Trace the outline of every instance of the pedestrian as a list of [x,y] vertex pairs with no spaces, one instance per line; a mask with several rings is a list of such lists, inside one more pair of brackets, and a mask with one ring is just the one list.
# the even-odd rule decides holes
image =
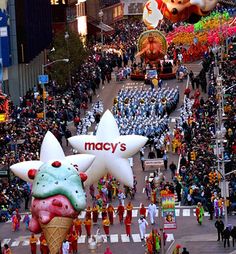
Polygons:
[[109,246],[105,249],[107,250],[103,253],[106,254],[112,254],[112,253]]
[[120,202],[119,206],[117,208],[116,214],[117,213],[119,217],[119,221],[121,225],[123,223],[124,213],[125,209],[121,202]]
[[99,213],[98,211],[99,209],[98,205],[95,204],[92,209],[92,212],[93,224],[97,224],[98,217]]
[[224,242],[224,249],[226,246],[226,242],[229,248],[230,246],[230,231],[228,227],[226,227],[223,232]]
[[231,231],[231,234],[233,247],[234,247],[234,243],[236,238],[236,227],[235,225]]
[[107,217],[107,209],[105,204],[104,206],[103,204],[101,213],[102,217],[102,221],[103,220]]
[[40,238],[39,237],[40,243],[40,248],[41,254],[47,254],[49,253],[49,249],[47,244],[46,239],[43,232],[42,231]]
[[140,217],[138,221],[139,227],[139,229],[142,242],[143,241],[145,237],[146,231],[146,226],[148,226],[148,222],[146,220],[143,215],[141,216]]
[[70,235],[69,240],[72,254],[77,254],[78,250],[78,246],[77,239],[78,241],[78,236],[74,230],[73,231]]
[[149,200],[151,197],[151,192],[152,190],[151,185],[149,181],[150,180],[146,180],[145,189],[146,195]]
[[31,254],[36,254],[37,252],[37,246],[38,238],[32,233],[30,238],[29,241],[31,250]]
[[174,164],[173,160],[172,162],[169,166],[169,167],[171,171],[171,174],[172,180],[175,176],[177,168],[176,164]]
[[145,209],[144,204],[141,204],[141,207],[139,211],[140,217],[143,216],[145,219],[146,217],[146,207]]
[[92,217],[92,210],[90,206],[88,206],[86,210],[86,212],[85,217],[89,219],[90,221]]
[[8,244],[4,244],[3,253],[4,254],[12,254],[10,247],[9,248]]
[[103,228],[105,233],[108,239],[110,236],[110,221],[108,217],[105,217],[102,222]]
[[127,217],[130,217],[130,222],[132,222],[132,214],[133,206],[130,200],[126,207],[127,213]]
[[176,181],[176,184],[175,189],[177,194],[178,202],[182,201],[181,200],[181,194],[182,186],[179,181]]
[[107,209],[108,213],[109,221],[110,219],[110,224],[113,225],[113,221],[114,211],[115,211],[113,205],[111,204],[109,204]]
[[26,214],[24,217],[23,222],[25,225],[27,231],[29,227],[29,225],[30,219],[29,214]]
[[94,184],[90,185],[89,190],[89,192],[93,200],[95,199],[95,189],[93,185]]
[[74,225],[74,228],[77,235],[80,236],[82,235],[82,222],[83,224],[82,220],[81,220],[78,218],[77,218],[73,221]]
[[127,236],[131,237],[131,221],[129,216],[126,216],[125,221],[124,222]]
[[152,226],[153,224],[154,226],[155,220],[156,210],[156,206],[152,201],[150,205],[149,203],[148,210],[149,218]]
[[120,190],[118,194],[118,199],[122,204],[124,207],[124,201],[126,197],[124,193]]
[[65,239],[63,242],[62,247],[62,254],[69,254],[69,250],[70,246],[68,240]]
[[223,242],[223,234],[224,228],[224,224],[220,217],[219,216],[216,222],[215,221],[215,226],[217,230],[218,237],[217,241],[220,241],[221,238]]
[[182,254],[189,254],[189,251],[187,251],[186,247],[183,247],[183,249]]
[[18,226],[19,224],[17,216],[15,211],[14,211],[11,219],[12,221],[12,230],[14,233],[17,229],[18,231]]
[[166,151],[164,151],[163,157],[164,167],[166,171],[168,167],[168,157]]
[[83,223],[85,226],[86,233],[88,238],[92,237],[91,236],[91,230],[92,224],[91,219],[88,218],[87,217]]
[[71,131],[67,128],[66,129],[64,134],[66,141],[66,146],[68,146],[68,140],[72,135]]
[[196,211],[197,223],[198,221],[199,225],[202,225],[203,218],[204,214],[204,210],[202,205],[199,201],[197,205]]

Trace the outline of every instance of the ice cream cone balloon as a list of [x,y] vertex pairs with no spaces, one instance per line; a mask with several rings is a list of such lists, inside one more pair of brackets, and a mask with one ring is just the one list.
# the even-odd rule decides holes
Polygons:
[[50,254],[56,254],[60,253],[60,251],[62,243],[66,237],[72,224],[73,220],[72,218],[60,217],[55,217],[47,224],[40,224],[45,236],[50,252]]
[[39,233],[43,230],[51,254],[58,254],[63,241],[65,238],[71,226],[73,221],[78,215],[81,210],[85,209],[86,205],[86,198],[82,182],[86,180],[86,176],[85,173],[78,173],[74,166],[64,161],[63,162],[57,161],[52,161],[43,164],[36,173],[34,177],[32,192],[34,198],[31,206],[32,218],[29,225],[30,230],[35,233]]

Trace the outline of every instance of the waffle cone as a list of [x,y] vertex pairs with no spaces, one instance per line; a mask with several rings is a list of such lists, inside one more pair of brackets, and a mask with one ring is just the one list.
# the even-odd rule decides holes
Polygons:
[[50,252],[50,254],[56,254],[60,253],[60,249],[62,245],[62,244],[66,237],[72,224],[73,220],[72,218],[62,217],[55,217],[47,224],[41,224],[41,227],[45,236]]

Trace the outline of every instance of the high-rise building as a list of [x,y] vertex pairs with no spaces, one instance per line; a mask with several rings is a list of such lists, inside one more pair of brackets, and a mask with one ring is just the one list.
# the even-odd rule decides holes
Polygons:
[[9,16],[9,21],[10,55],[11,65],[7,69],[6,73],[7,79],[3,87],[4,92],[10,95],[13,101],[17,104],[19,103],[19,97],[23,96],[30,89],[37,85],[38,80],[38,76],[42,71],[42,66],[45,62],[45,51],[50,45],[52,41],[52,29],[51,25],[52,21],[51,12],[51,5],[50,0],[0,0],[5,2],[5,9]]

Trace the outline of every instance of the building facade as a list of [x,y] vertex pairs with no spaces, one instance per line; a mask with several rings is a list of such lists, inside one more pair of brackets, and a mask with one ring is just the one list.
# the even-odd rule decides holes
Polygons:
[[11,65],[7,67],[5,78],[6,77],[7,79],[3,87],[3,91],[11,96],[11,100],[18,106],[20,97],[24,96],[27,91],[37,85],[38,79],[38,75],[41,74],[42,66],[45,62],[45,49],[49,47],[52,41],[52,29],[51,25],[52,21],[50,0],[5,0],[5,7],[9,16],[9,26],[10,48],[9,57],[10,55]]

